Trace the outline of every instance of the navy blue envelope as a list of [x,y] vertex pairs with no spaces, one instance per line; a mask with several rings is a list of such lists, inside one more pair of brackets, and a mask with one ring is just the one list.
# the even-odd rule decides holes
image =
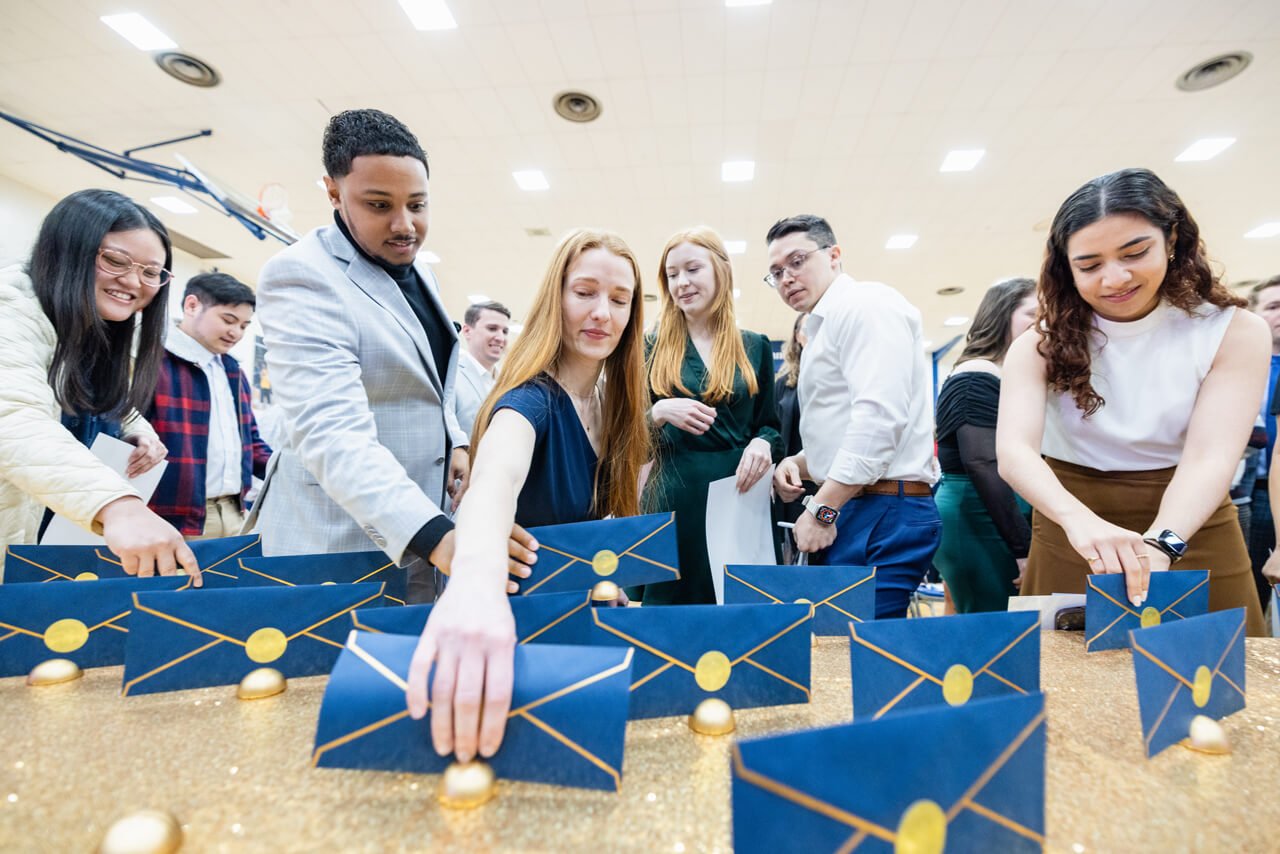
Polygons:
[[[118,558],[103,546],[50,545],[13,545],[7,549],[4,567],[5,584],[73,580],[83,581],[134,577],[126,574]],[[202,570],[204,588],[232,586],[236,583],[236,559],[261,555],[260,535],[255,534],[188,542]]]
[[984,613],[919,619],[879,620],[850,626],[850,647],[854,719],[878,718],[891,712],[938,705],[962,705],[972,699],[1018,694],[1028,694],[1040,691],[1040,641],[1038,613],[1025,611]]
[[126,647],[123,694],[132,695],[236,683],[255,668],[269,666],[290,677],[329,673],[341,650],[350,625],[350,612],[383,600],[382,583],[355,584],[222,589],[188,593],[136,593],[129,641]]
[[[489,761],[499,778],[617,791],[621,784],[632,651],[600,648],[532,645],[515,648],[513,700],[501,749]],[[430,742],[430,713],[420,721],[409,719],[406,707],[407,674],[417,641],[414,637],[353,631],[331,674],[321,705],[312,765],[325,767],[432,773],[443,771],[453,758],[437,756]]]
[[1191,720],[1198,714],[1218,720],[1245,707],[1245,663],[1244,658],[1245,608],[1235,608],[1130,632],[1139,705],[1146,751],[1149,758],[1188,736]]
[[[898,852],[1041,852],[1045,845],[1045,771],[1046,729],[1043,693],[975,701],[962,707],[940,707],[843,725],[739,742],[733,746],[732,769],[733,844],[738,854],[771,854],[782,851]],[[927,752],[921,753],[921,739],[927,739]]]
[[92,584],[0,584],[0,677],[27,674],[35,665],[52,658],[68,658],[83,668],[118,665],[125,660],[125,644],[132,618],[132,594],[137,591],[172,591],[188,587],[192,580],[184,576],[111,579]]
[[1125,576],[1120,573],[1087,575],[1085,626],[1086,652],[1129,648],[1129,631],[1208,613],[1209,603],[1209,573],[1205,570],[1176,570],[1151,573],[1147,599],[1141,607],[1135,608],[1127,599]]
[[810,702],[811,605],[683,605],[679,606],[590,609],[595,628],[594,642],[603,645],[631,645],[636,651],[631,688],[631,718],[644,718],[691,713],[702,700],[717,696],[735,709]]
[[851,566],[730,565],[725,567],[724,604],[798,603],[805,602],[814,604],[813,634],[823,636],[844,636],[851,621],[858,623],[875,619],[875,568]]
[[[517,642],[521,644],[534,642],[567,645],[590,645],[592,636],[589,593],[578,592],[509,598],[516,629]],[[361,609],[352,613],[353,627],[359,630],[379,633],[421,635],[433,605],[425,604],[391,608]]]
[[619,588],[676,580],[679,576],[674,512],[529,528],[539,545],[538,558],[528,579],[521,579],[519,595],[539,594],[590,590],[599,581],[607,579],[617,584]]
[[398,566],[381,551],[364,551],[360,552],[261,557],[239,560],[239,586],[263,586],[278,585],[291,586],[377,582],[385,582],[384,595],[386,605],[404,605],[407,585],[407,570]]

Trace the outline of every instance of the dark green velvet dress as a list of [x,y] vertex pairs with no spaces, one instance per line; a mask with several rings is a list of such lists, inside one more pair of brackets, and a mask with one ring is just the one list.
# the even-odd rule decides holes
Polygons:
[[[659,431],[654,464],[641,501],[646,512],[676,512],[681,580],[645,586],[642,596],[644,605],[715,603],[706,547],[706,503],[709,482],[734,475],[747,444],[756,436],[768,442],[773,463],[780,461],[782,454],[780,426],[775,399],[773,354],[767,336],[742,330],[742,338],[748,361],[754,366],[758,391],[751,397],[740,371],[736,372],[732,396],[713,405],[718,415],[710,429],[699,437],[667,423]],[[706,368],[691,339],[687,339],[681,376],[685,387],[700,391],[706,388]],[[648,338],[646,350],[652,349],[653,338]],[[700,393],[693,397],[707,404]]]

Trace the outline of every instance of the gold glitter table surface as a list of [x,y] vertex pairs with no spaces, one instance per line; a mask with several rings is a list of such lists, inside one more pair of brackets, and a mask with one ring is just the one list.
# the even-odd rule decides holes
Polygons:
[[[623,786],[619,794],[503,782],[496,800],[472,812],[448,812],[435,802],[436,776],[312,769],[308,763],[324,677],[292,680],[286,694],[249,703],[235,699],[235,686],[135,697],[119,697],[120,668],[104,668],[66,685],[31,689],[20,678],[0,679],[0,848],[6,851],[91,851],[113,820],[144,807],[171,811],[185,826],[188,851],[347,850],[728,851],[731,845],[729,737],[697,736],[677,717],[630,723]],[[1048,694],[1048,838],[1052,851],[1275,851],[1280,823],[1280,640],[1249,640],[1246,645],[1248,708],[1222,722],[1235,753],[1209,757],[1176,746],[1148,761],[1143,754],[1131,659],[1126,650],[1085,655],[1081,634],[1047,633],[1043,637],[1043,685]],[[814,650],[812,704],[739,711],[738,735],[755,736],[848,721],[851,711],[847,641],[823,638]],[[921,732],[919,745],[897,771],[926,774],[931,760],[930,733]]]

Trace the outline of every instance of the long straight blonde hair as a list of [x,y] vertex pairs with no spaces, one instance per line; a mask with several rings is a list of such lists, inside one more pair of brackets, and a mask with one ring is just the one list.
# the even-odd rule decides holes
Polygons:
[[593,513],[599,517],[636,515],[639,511],[639,472],[650,456],[651,438],[646,413],[649,403],[644,371],[642,317],[642,280],[635,255],[621,238],[611,232],[578,228],[562,238],[545,273],[523,328],[507,355],[496,382],[476,417],[471,443],[472,464],[498,400],[509,391],[545,373],[554,373],[561,359],[564,343],[563,293],[570,268],[585,252],[601,248],[629,262],[635,280],[628,322],[615,349],[604,361],[603,374],[602,433],[593,493]]
[[[658,271],[662,308],[648,367],[650,385],[654,393],[665,398],[679,394],[691,396],[700,392],[707,402],[716,403],[732,395],[736,368],[740,372],[752,396],[759,391],[754,369],[747,357],[733,309],[733,282],[732,267],[723,242],[715,231],[705,226],[698,226],[675,233],[663,249]],[[682,242],[697,246],[709,251],[716,289],[711,302],[709,323],[712,333],[712,363],[708,368],[706,389],[692,390],[686,387],[681,377],[688,332],[687,320],[671,296],[665,263],[670,252]]]

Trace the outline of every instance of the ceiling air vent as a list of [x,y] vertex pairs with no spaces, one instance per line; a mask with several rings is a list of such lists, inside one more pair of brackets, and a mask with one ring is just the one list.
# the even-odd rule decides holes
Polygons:
[[602,110],[599,102],[592,96],[581,92],[567,91],[556,96],[553,103],[556,113],[571,122],[580,123],[590,122],[598,118]]
[[1251,53],[1244,51],[1236,51],[1214,57],[1198,64],[1180,76],[1175,83],[1178,89],[1189,92],[1205,90],[1221,84],[1233,78],[1245,70],[1253,58]]
[[959,286],[947,286],[949,287],[944,287],[937,290],[937,294],[943,296],[948,296],[957,295],[963,292],[964,288]]
[[525,230],[527,236],[532,237],[547,237],[551,236],[551,230],[547,227],[526,227]]
[[165,73],[181,82],[197,87],[206,88],[217,86],[221,81],[221,76],[212,66],[191,55],[174,51],[162,51],[154,55],[155,62]]

